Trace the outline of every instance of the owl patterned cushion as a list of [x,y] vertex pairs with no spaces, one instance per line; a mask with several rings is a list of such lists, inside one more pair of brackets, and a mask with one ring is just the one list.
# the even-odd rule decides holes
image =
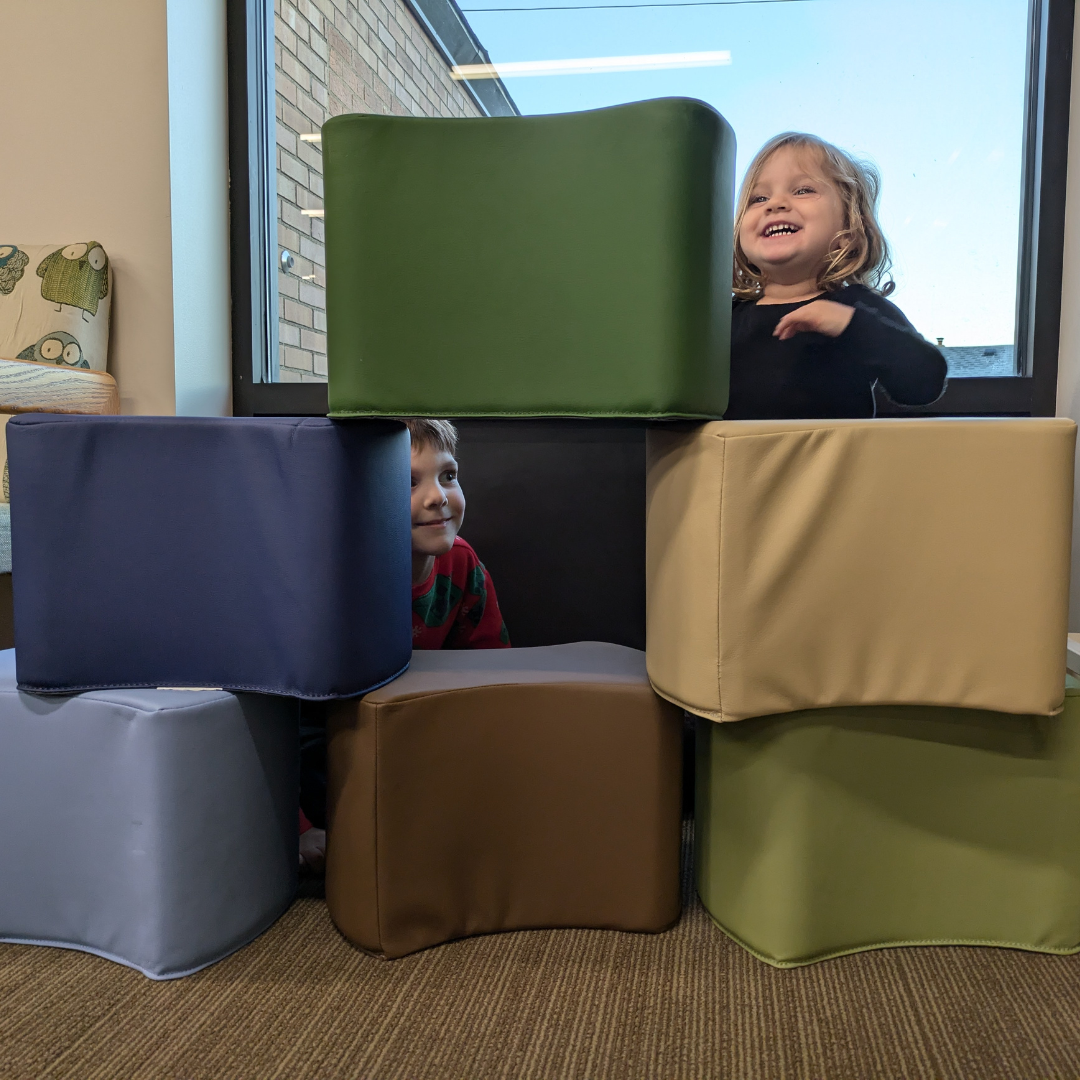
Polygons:
[[100,243],[93,241],[29,246],[0,242],[0,359],[19,359],[101,371],[106,371],[112,289],[110,260]]

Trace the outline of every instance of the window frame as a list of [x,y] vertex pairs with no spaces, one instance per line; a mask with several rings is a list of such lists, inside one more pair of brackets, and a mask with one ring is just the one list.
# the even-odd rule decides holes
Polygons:
[[273,0],[226,0],[228,82],[231,287],[232,291],[232,374],[234,415],[252,415],[259,395],[252,396],[252,387],[275,385],[278,363],[277,236],[276,132]]
[[[1019,375],[953,379],[938,402],[919,408],[900,407],[878,394],[878,416],[1051,416],[1055,414],[1060,321],[1075,0],[1033,0],[1030,4],[1015,346]],[[278,354],[276,129],[273,0],[227,0],[233,340],[233,415],[325,415],[328,410],[326,383],[276,383]],[[453,0],[405,0],[447,63],[473,61],[451,54],[459,37],[465,48],[486,56]],[[495,99],[484,111],[502,111]]]

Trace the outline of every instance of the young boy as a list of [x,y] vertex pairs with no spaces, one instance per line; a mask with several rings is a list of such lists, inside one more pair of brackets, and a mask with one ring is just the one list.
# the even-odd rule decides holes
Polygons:
[[[509,637],[499,609],[491,577],[469,544],[457,535],[464,517],[465,499],[458,480],[456,453],[457,433],[452,424],[445,420],[413,419],[405,421],[411,435],[411,486],[413,647],[420,650],[509,648]],[[302,773],[309,800],[320,804],[325,798],[325,737],[320,724],[303,726]],[[326,833],[314,826],[300,810],[300,866],[307,871],[321,873],[325,859]]]
[[411,470],[413,649],[481,649],[510,647],[509,637],[501,616],[491,578],[471,546],[457,535],[464,515],[465,499],[458,480],[458,466],[455,458],[457,434],[452,424],[445,420],[415,419],[406,421],[412,439]]

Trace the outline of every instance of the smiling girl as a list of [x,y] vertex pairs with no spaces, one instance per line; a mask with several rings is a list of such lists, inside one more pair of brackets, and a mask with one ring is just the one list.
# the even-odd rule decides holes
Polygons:
[[725,419],[794,418],[867,418],[875,415],[874,384],[878,383],[895,403],[925,405],[940,396],[946,382],[946,363],[940,351],[920,336],[897,307],[883,298],[893,290],[891,279],[883,285],[890,263],[887,245],[874,215],[880,184],[876,171],[815,136],[785,132],[766,143],[748,169],[736,208],[730,397]]

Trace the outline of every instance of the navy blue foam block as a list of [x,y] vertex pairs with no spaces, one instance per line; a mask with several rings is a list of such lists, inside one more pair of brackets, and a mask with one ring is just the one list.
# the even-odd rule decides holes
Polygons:
[[320,699],[360,695],[402,673],[411,657],[410,442],[404,426],[390,421],[332,421],[320,418],[200,418],[31,415],[16,416],[8,425],[17,673],[19,688],[43,693],[123,687],[204,686]]

